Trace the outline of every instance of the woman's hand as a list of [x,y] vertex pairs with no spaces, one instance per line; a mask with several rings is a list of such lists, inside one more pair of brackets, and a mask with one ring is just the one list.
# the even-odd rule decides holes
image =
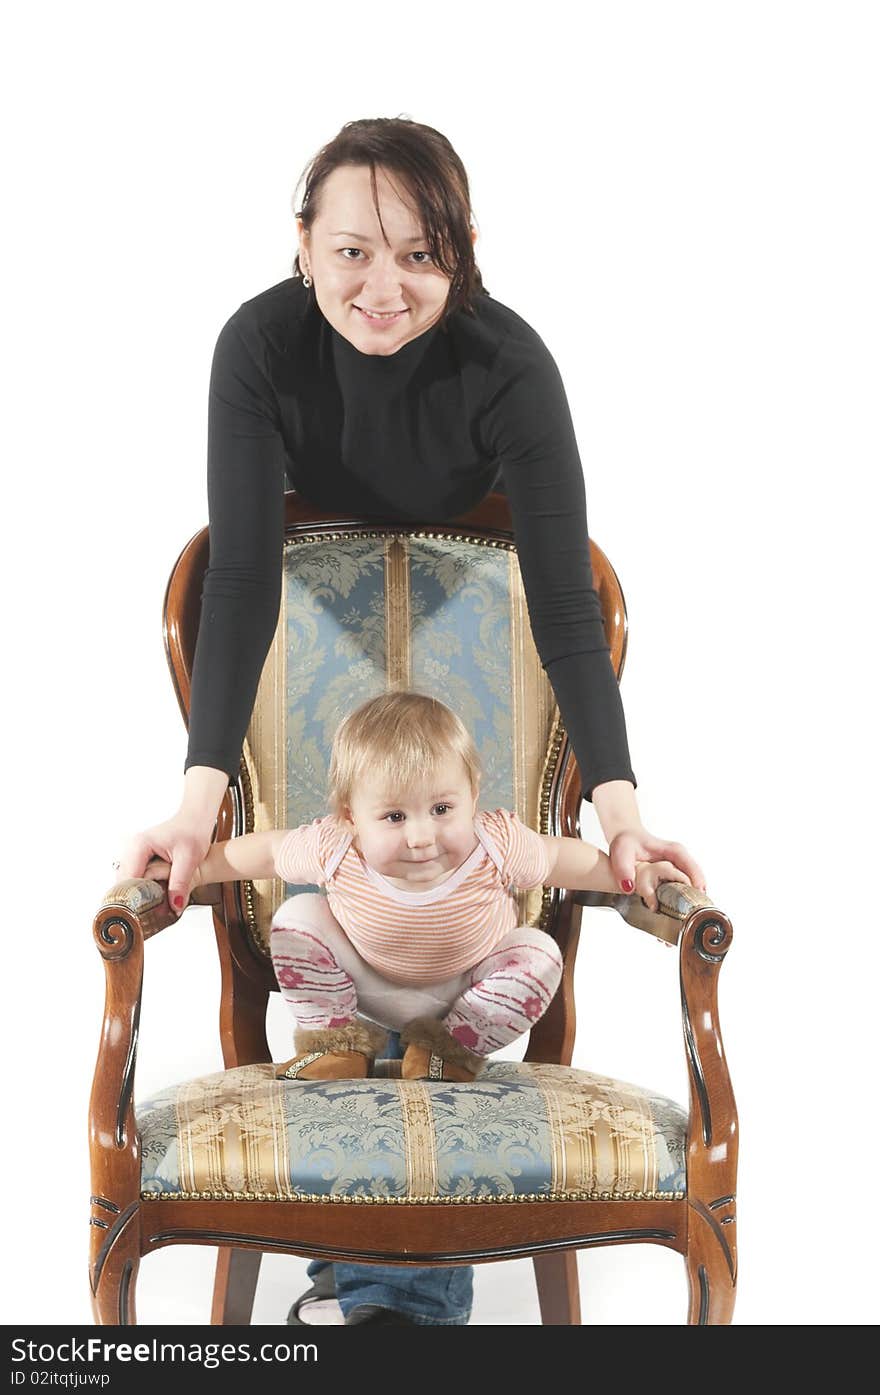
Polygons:
[[173,818],[131,837],[120,863],[119,878],[151,876],[155,880],[168,880],[168,902],[178,916],[188,901],[191,889],[201,884],[199,869],[210,847],[214,826],[214,820],[207,826],[203,817],[198,819],[180,810]]
[[630,894],[634,889],[637,861],[652,863],[664,862],[670,864],[679,873],[685,873],[684,877],[662,877],[663,880],[684,880],[702,891],[706,891],[705,877],[697,862],[680,843],[670,842],[651,835],[643,826],[620,829],[609,844],[609,856],[615,878],[623,891]]
[[670,862],[666,861],[637,862],[635,877],[635,891],[653,912],[659,908],[656,894],[657,888],[661,882],[677,882],[691,884],[690,879]]
[[[146,879],[150,879],[160,882],[168,882],[172,869],[171,863],[161,858],[153,858],[148,863],[143,874]],[[204,884],[201,867],[196,867],[190,886],[185,897],[185,904],[189,903],[194,889]]]

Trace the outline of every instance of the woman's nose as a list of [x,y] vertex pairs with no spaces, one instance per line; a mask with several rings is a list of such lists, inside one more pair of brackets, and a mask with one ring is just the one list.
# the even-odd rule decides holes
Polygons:
[[365,288],[376,294],[399,294],[401,285],[401,276],[393,260],[386,262],[379,260],[374,263],[365,279]]

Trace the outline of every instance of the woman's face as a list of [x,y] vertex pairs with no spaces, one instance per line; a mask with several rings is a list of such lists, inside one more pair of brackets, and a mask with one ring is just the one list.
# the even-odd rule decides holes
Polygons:
[[376,168],[377,195],[388,244],[384,239],[374,205],[369,166],[346,165],[337,167],[325,181],[318,196],[318,212],[310,232],[297,220],[301,240],[300,267],[311,277],[319,307],[332,326],[364,354],[390,355],[424,332],[441,317],[448,295],[450,279],[433,264],[417,215],[406,204],[385,169]]

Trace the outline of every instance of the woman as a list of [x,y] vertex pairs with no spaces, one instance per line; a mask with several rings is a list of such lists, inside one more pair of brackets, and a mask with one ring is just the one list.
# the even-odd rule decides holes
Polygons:
[[[121,874],[140,877],[153,853],[172,863],[168,896],[178,912],[185,904],[193,871],[206,854],[227,783],[237,777],[241,747],[279,610],[285,487],[318,505],[375,517],[447,521],[467,511],[495,487],[508,495],[535,644],[554,690],[584,780],[584,795],[594,803],[621,889],[632,891],[636,861],[668,860],[704,888],[703,872],[682,846],[650,835],[639,819],[622,707],[590,568],[583,476],[565,393],[554,361],[538,335],[517,314],[489,297],[475,263],[468,180],[460,159],[442,134],[405,118],[379,118],[348,123],[307,168],[294,275],[242,305],[220,331],[212,366],[208,429],[210,552],[194,665],[189,736],[182,802],[172,818],[131,840]],[[470,1313],[472,1270],[336,1265],[335,1283],[346,1321],[466,1323]],[[332,1294],[331,1266],[312,1264],[316,1300]]]

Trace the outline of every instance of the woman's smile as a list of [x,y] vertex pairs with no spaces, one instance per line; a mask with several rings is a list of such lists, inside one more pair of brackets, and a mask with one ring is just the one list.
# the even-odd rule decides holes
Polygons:
[[380,312],[367,309],[355,303],[355,308],[361,315],[364,321],[376,328],[386,327],[399,322],[403,315],[407,313],[407,309],[387,312]]

